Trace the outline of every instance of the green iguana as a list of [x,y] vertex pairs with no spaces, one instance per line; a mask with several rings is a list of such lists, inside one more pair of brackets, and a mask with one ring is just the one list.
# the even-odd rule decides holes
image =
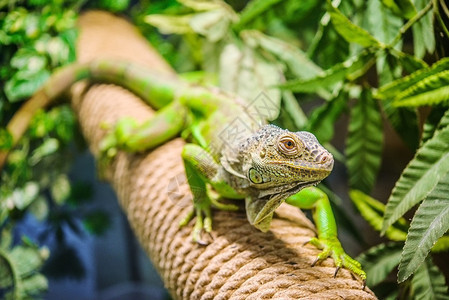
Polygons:
[[[335,274],[344,266],[365,281],[366,275],[359,263],[345,253],[337,237],[336,224],[327,195],[314,186],[329,175],[333,167],[333,156],[320,145],[314,135],[308,132],[291,132],[267,123],[262,114],[238,97],[224,93],[215,88],[209,88],[188,84],[172,76],[164,76],[128,63],[98,60],[87,64],[77,64],[66,67],[54,74],[41,90],[25,105],[29,110],[46,104],[70,88],[72,84],[81,79],[119,84],[132,91],[158,110],[154,117],[142,124],[138,124],[132,119],[122,119],[100,144],[103,163],[113,157],[119,149],[136,152],[151,149],[180,134],[189,142],[184,147],[182,153],[186,174],[193,196],[193,210],[180,222],[183,227],[196,215],[192,236],[194,241],[201,243],[201,231],[211,232],[212,228],[211,206],[226,210],[236,210],[236,205],[219,203],[219,198],[244,199],[249,222],[261,231],[268,232],[274,211],[283,201],[302,209],[313,209],[313,216],[319,236],[311,239],[310,243],[323,250],[313,264],[331,256],[337,268]],[[25,120],[18,117],[12,119],[8,126],[15,143],[20,135],[18,124]]]

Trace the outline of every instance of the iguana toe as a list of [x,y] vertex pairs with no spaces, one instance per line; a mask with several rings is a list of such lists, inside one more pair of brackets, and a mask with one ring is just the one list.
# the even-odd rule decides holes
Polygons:
[[366,273],[362,269],[360,263],[349,256],[343,249],[338,239],[334,238],[330,239],[325,239],[313,238],[308,242],[315,246],[319,249],[323,250],[312,264],[312,267],[319,262],[322,261],[328,257],[332,257],[334,261],[336,268],[334,275],[335,278],[341,268],[345,268],[350,271],[357,276],[363,281],[363,289],[366,285]]

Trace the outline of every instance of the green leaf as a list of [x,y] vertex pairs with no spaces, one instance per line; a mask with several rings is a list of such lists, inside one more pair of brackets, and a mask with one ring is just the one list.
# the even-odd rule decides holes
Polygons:
[[29,206],[36,198],[39,192],[39,185],[35,182],[27,182],[23,188],[16,188],[10,196],[5,199],[5,203],[13,206],[8,209],[16,208],[22,210]]
[[449,236],[444,236],[439,239],[438,240],[432,248],[431,251],[434,253],[446,252],[449,251]]
[[35,165],[36,164],[44,157],[56,152],[59,148],[59,142],[57,139],[53,138],[48,138],[38,147],[34,150],[30,158],[29,159],[31,165]]
[[410,0],[381,0],[383,4],[384,5],[397,15],[403,17],[407,19],[409,19],[416,15],[416,9],[413,4]]
[[[374,38],[383,43],[388,44],[393,41],[403,24],[403,20],[399,17],[392,14],[390,10],[384,6],[386,2],[393,2],[393,0],[382,0],[383,4],[378,0],[369,0],[367,4],[366,12],[367,30],[372,33]],[[401,48],[402,43],[398,43],[395,47],[397,49]],[[403,0],[408,1],[410,0]]]
[[127,9],[130,3],[130,0],[99,0],[99,4],[101,8],[108,10],[112,12],[121,12]]
[[235,20],[235,16],[228,11],[223,9],[218,9],[201,13],[197,13],[190,19],[189,24],[194,32],[198,33],[205,36],[209,41],[213,43],[218,41],[224,38],[228,33],[230,24]]
[[331,1],[327,0],[327,10],[330,15],[332,23],[337,31],[344,39],[350,43],[356,43],[364,47],[370,47],[383,48],[386,46],[380,42],[364,29],[358,26],[353,23],[335,7],[333,6]]
[[54,129],[56,125],[55,121],[51,118],[50,117],[48,113],[41,109],[32,117],[31,122],[29,128],[29,132],[31,137],[36,138],[42,138],[45,136],[49,135],[50,131]]
[[50,190],[53,199],[58,205],[62,205],[69,196],[70,194],[71,189],[69,180],[66,174],[60,174],[51,184]]
[[370,90],[364,89],[361,94],[361,96],[351,111],[348,137],[346,142],[347,146],[346,152],[349,177],[349,184],[351,188],[362,190],[366,193],[369,193],[375,182],[380,165],[381,160],[383,136],[382,131],[382,119],[376,102],[374,101]]
[[435,266],[429,256],[417,271],[412,279],[411,284],[413,295],[413,299],[428,300],[438,300],[449,299],[448,292],[448,288],[445,282],[445,278],[437,266]]
[[415,85],[411,87],[396,95],[392,105],[399,106],[405,106],[414,107],[428,105],[430,106],[442,103],[446,103],[449,99],[449,70],[447,70],[434,75],[432,75],[422,80]]
[[234,26],[238,30],[244,28],[244,25],[251,21],[273,7],[275,5],[282,1],[280,0],[251,0],[242,11],[240,14],[240,18],[239,22]]
[[434,64],[430,67],[425,67],[405,77],[396,80],[392,82],[381,87],[375,95],[375,98],[383,100],[388,98],[393,99],[397,96],[396,95],[416,85],[421,81],[429,77],[449,69],[449,58],[443,58]]
[[[354,203],[364,219],[377,231],[381,231],[382,227],[383,218],[385,209],[385,205],[379,201],[369,196],[358,190],[350,190],[349,194],[352,201]],[[386,235],[390,240],[397,241],[405,241],[407,236],[407,231],[408,225],[406,219],[400,218],[397,223],[387,229]]]
[[280,108],[281,93],[279,89],[272,87],[279,85],[282,79],[282,72],[279,66],[269,62],[255,52],[251,47],[243,46],[241,50],[234,44],[228,44],[223,50],[220,57],[220,71],[219,75],[220,87],[229,92],[232,92],[242,97],[248,103],[247,108],[266,120],[275,120],[279,114]]
[[276,38],[265,35],[259,31],[255,30],[246,30],[241,32],[242,38],[249,44],[260,47],[262,49],[271,53],[286,64],[291,72],[297,77],[301,79],[309,79],[314,77],[323,71],[321,68],[308,58],[306,54],[300,49],[291,44]]
[[363,268],[367,274],[367,286],[372,287],[383,281],[393,270],[399,263],[402,249],[402,243],[389,243],[387,244],[381,244],[374,247],[368,250],[359,256],[357,260],[362,264]]
[[10,132],[5,128],[0,128],[0,150],[6,150],[11,149],[13,142],[13,138]]
[[387,204],[382,232],[383,232],[408,210],[422,200],[434,189],[441,177],[449,172],[449,152],[447,146],[449,143],[449,125],[440,130],[418,150],[415,156],[403,172],[396,184],[389,199]]
[[433,107],[426,120],[423,127],[423,131],[421,139],[421,143],[424,143],[432,137],[436,131],[444,127],[449,125],[449,109],[438,106]]
[[179,3],[183,4],[183,5],[192,9],[196,11],[207,11],[219,9],[221,8],[228,7],[226,3],[222,1],[218,1],[198,0],[178,0]]
[[[292,92],[285,90],[286,91],[282,91],[282,95],[283,103],[285,107],[284,111],[289,115],[292,120],[294,124],[295,129],[293,130],[300,130],[304,128],[307,122],[307,117],[302,109],[298,103],[297,99],[295,97]],[[281,110],[281,114],[283,113]]]
[[337,120],[341,114],[345,109],[347,105],[348,94],[344,92],[340,92],[338,96],[332,99],[328,102],[314,110],[311,114],[307,125],[305,130],[314,133],[317,138],[322,144],[329,142],[332,138],[334,134],[334,125]]
[[64,142],[67,143],[71,141],[74,135],[75,125],[75,115],[69,106],[65,105],[64,106],[60,106],[53,109],[47,113],[49,121],[51,120],[54,124],[58,124],[55,128],[57,136]]
[[143,21],[147,23],[158,28],[161,33],[166,34],[179,34],[194,33],[190,25],[190,21],[195,14],[190,14],[179,16],[160,15],[156,14],[152,14],[145,17]]
[[37,220],[42,221],[48,216],[49,212],[49,207],[46,201],[46,198],[42,196],[38,196],[31,204],[28,208],[28,211],[33,214],[36,218]]
[[45,83],[50,76],[50,71],[43,69],[38,72],[25,79],[19,77],[17,73],[9,80],[5,83],[4,91],[10,102],[16,102],[23,99],[31,96],[39,88]]
[[433,246],[436,242],[449,228],[449,203],[448,199],[449,193],[449,172],[438,183],[435,188],[421,204],[414,215],[403,251],[399,268],[398,278],[399,282],[406,280],[412,274],[413,274],[425,259]]
[[[421,58],[425,55],[426,49],[429,53],[433,53],[435,49],[435,40],[433,24],[433,17],[432,10],[429,10],[420,20],[413,24],[412,29],[413,35],[414,53],[416,57]],[[416,8],[418,11],[423,9],[429,4],[429,0],[413,0]]]
[[281,88],[290,90],[294,92],[311,93],[317,93],[324,88],[327,89],[332,89],[336,84],[345,80],[355,80],[360,74],[360,70],[363,70],[372,60],[374,56],[372,53],[367,52],[363,52],[350,58],[344,62],[336,64],[331,68],[319,74],[315,77],[307,79],[300,79],[288,81],[280,85]]
[[38,273],[31,276],[23,279],[21,286],[23,288],[22,293],[23,296],[27,298],[31,296],[35,296],[33,298],[47,291],[48,287],[48,282],[47,278],[43,275]]

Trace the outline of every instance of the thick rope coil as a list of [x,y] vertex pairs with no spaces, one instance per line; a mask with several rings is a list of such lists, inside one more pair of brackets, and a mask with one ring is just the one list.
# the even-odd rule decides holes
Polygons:
[[[180,139],[176,139],[161,146],[151,153],[135,154],[120,153],[108,170],[107,179],[114,187],[122,206],[137,237],[147,252],[174,299],[377,299],[370,290],[362,290],[360,281],[353,278],[347,270],[340,270],[337,277],[333,278],[335,268],[330,258],[315,267],[310,267],[319,252],[315,247],[303,244],[315,235],[314,227],[302,213],[281,205],[268,233],[261,233],[248,223],[244,212],[230,212],[214,211],[214,229],[209,246],[201,246],[192,242],[190,237],[191,225],[180,229],[177,223],[191,206],[191,195],[187,185],[180,153],[184,142]],[[175,74],[166,63],[139,34],[133,26],[119,18],[104,12],[88,12],[81,17],[79,24],[81,30],[77,50],[79,61],[85,62],[97,57],[124,59],[170,74]],[[112,124],[122,117],[129,116],[139,120],[145,120],[153,114],[152,110],[135,96],[122,88],[111,85],[95,85],[88,87],[84,84],[77,84],[72,91],[72,104],[78,115],[81,128],[93,154],[98,155],[98,145],[105,132],[101,127],[102,123]]]

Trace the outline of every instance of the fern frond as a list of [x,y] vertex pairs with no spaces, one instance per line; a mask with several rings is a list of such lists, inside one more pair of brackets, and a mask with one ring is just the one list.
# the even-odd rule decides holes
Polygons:
[[412,207],[421,201],[434,189],[441,177],[449,172],[449,125],[440,130],[418,150],[415,156],[403,172],[396,184],[388,201],[386,208],[382,233],[407,211]]
[[448,288],[445,283],[445,277],[438,268],[433,263],[429,256],[415,274],[412,280],[411,285],[413,295],[413,299],[428,300],[435,300],[433,299],[445,300],[449,299]]
[[381,87],[375,95],[375,98],[383,100],[386,99],[395,99],[396,95],[409,88],[415,85],[419,82],[431,76],[447,70],[449,69],[449,58],[443,58],[430,67],[423,68],[407,76],[394,81],[385,85]]
[[420,266],[437,240],[449,229],[449,203],[448,199],[449,193],[449,172],[445,177],[439,181],[436,187],[422,203],[414,215],[403,251],[401,259],[398,276],[399,281],[404,281]]
[[375,182],[380,165],[383,139],[382,128],[382,122],[380,113],[377,104],[372,97],[371,91],[367,90],[363,90],[360,98],[351,111],[349,129],[346,152],[347,158],[347,164],[349,175],[349,181],[350,187],[369,193]]

